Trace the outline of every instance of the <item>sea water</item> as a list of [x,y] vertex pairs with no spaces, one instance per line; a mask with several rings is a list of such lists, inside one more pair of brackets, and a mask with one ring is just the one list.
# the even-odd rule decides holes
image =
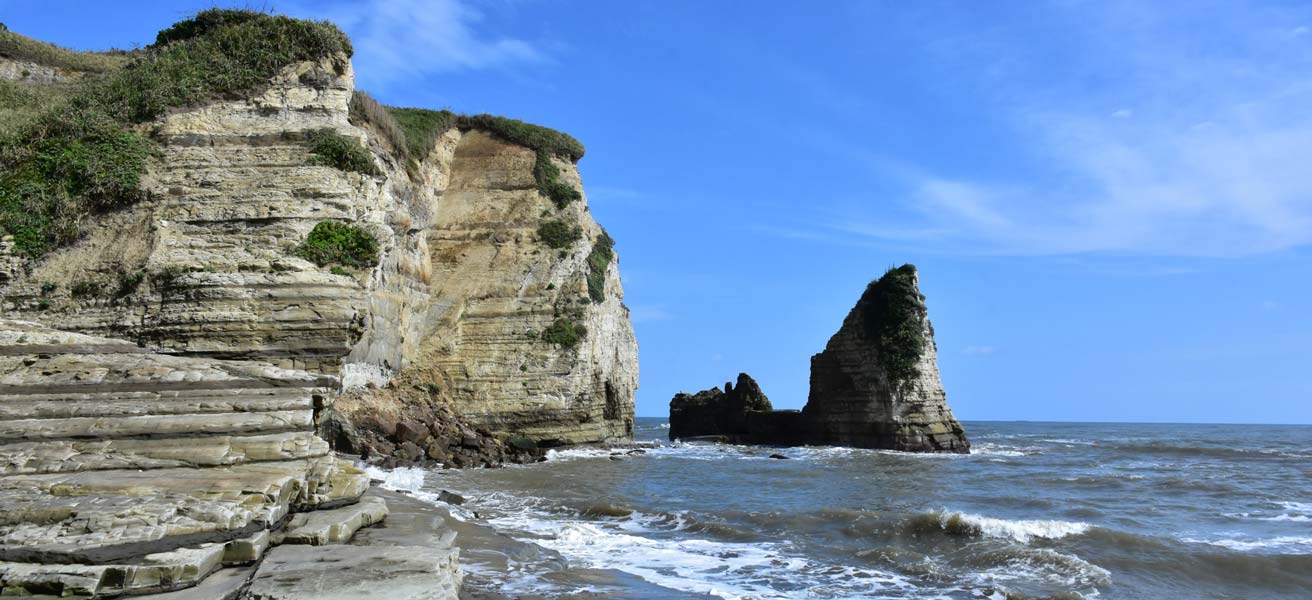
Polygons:
[[[1312,598],[1312,426],[1034,423],[966,422],[973,449],[970,455],[915,454],[831,447],[776,448],[667,442],[664,419],[639,419],[634,440],[654,443],[642,451],[583,449],[550,452],[547,463],[463,471],[406,469],[380,474],[387,486],[431,497],[438,489],[458,492],[469,500],[451,511],[458,518],[496,531],[464,559],[471,589],[507,597],[821,599],[1105,598],[1109,599]],[[514,552],[496,549],[496,538],[519,545]]]

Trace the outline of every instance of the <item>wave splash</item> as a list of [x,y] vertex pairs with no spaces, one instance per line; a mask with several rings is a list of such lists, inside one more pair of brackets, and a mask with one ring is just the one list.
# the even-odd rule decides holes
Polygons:
[[1009,539],[1022,544],[1027,544],[1036,539],[1058,539],[1087,532],[1091,527],[1088,523],[1053,520],[1007,520],[954,511],[941,510],[921,514],[913,519],[916,524],[931,529],[936,528],[951,535],[974,537],[985,537]]

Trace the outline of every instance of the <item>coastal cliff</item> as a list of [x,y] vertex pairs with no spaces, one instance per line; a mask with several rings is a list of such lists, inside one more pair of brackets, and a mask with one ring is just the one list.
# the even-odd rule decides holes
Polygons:
[[[81,216],[75,236],[38,254],[27,250],[17,224],[8,228],[0,283],[4,314],[65,329],[127,340],[179,356],[258,361],[340,377],[345,396],[328,418],[337,428],[364,429],[337,438],[363,440],[373,455],[398,452],[397,426],[442,420],[441,430],[473,435],[496,446],[515,436],[533,447],[624,440],[631,435],[637,374],[636,345],[620,285],[612,240],[590,216],[575,163],[583,148],[566,135],[509,119],[455,116],[417,142],[398,134],[393,111],[355,91],[349,52],[341,50],[290,63],[252,89],[170,109],[129,128],[152,142],[133,202]],[[322,224],[341,224],[361,233],[375,246],[368,260],[347,264],[305,252]],[[318,159],[316,140],[326,137],[367,150],[362,164],[350,169]],[[8,84],[22,91],[81,74],[53,66]],[[458,434],[442,450],[410,457],[440,459],[461,453]],[[570,140],[579,150],[558,152],[533,142],[542,138]],[[543,170],[571,201],[561,203],[544,193]],[[483,451],[471,464],[515,453]],[[32,61],[10,56],[15,66]]]
[[822,352],[812,356],[809,399],[803,411],[774,411],[762,391],[748,375],[740,373],[738,389],[726,383],[724,392],[717,388],[691,395],[678,393],[670,403],[670,439],[708,437],[735,443],[786,445],[833,445],[921,452],[969,453],[969,444],[963,428],[948,408],[937,365],[937,350],[915,266],[909,264],[887,271],[881,278],[871,282]]
[[[78,53],[0,30],[0,412],[0,594],[95,598],[194,588],[186,598],[285,600],[382,594],[390,598],[455,598],[462,578],[444,516],[372,489],[367,474],[333,449],[388,467],[407,462],[472,467],[537,460],[552,446],[626,440],[632,437],[637,348],[619,280],[615,241],[591,218],[576,166],[584,147],[567,134],[502,117],[386,107],[354,88],[350,41],[334,25],[245,10],[210,9],[161,31],[154,45],[128,52]],[[406,511],[396,527],[379,522],[399,505]]]

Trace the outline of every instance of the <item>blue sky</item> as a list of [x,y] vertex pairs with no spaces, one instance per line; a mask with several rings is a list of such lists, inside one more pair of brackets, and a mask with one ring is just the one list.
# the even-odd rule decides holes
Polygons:
[[[869,279],[904,261],[918,264],[934,324],[948,399],[961,419],[1312,423],[1312,167],[1312,5],[1295,2],[687,2],[375,0],[274,3],[279,11],[337,21],[355,40],[358,85],[387,103],[509,115],[571,132],[589,147],[581,166],[593,214],[614,235],[641,349],[640,416],[663,416],[672,393],[707,388],[747,370],[779,407],[799,408],[806,400],[810,355],[821,350]],[[134,10],[93,2],[1,0],[0,19],[15,31],[76,48],[128,47],[153,41],[155,31],[211,2],[136,2]]]

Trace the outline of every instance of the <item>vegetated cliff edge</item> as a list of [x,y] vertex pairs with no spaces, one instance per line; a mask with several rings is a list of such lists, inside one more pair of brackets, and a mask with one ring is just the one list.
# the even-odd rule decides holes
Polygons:
[[[73,331],[133,341],[145,347],[180,356],[259,361],[339,377],[342,395],[318,417],[329,440],[351,451],[411,460],[428,458],[460,466],[530,458],[542,446],[622,440],[632,436],[637,347],[622,295],[613,243],[589,213],[576,166],[583,147],[567,135],[513,120],[390,109],[355,91],[348,43],[317,55],[297,56],[251,89],[185,90],[152,112],[117,109],[127,150],[139,151],[142,169],[128,200],[99,198],[69,186],[57,205],[37,227],[24,215],[41,214],[14,175],[0,189],[0,291],[5,315]],[[120,66],[85,75],[113,90],[181,72],[170,52],[188,40],[242,42],[244,22],[217,20],[166,39]],[[83,75],[67,69],[14,68],[21,81],[3,81],[1,92],[39,102],[51,92],[45,85]],[[20,136],[51,127],[15,103],[6,115]],[[32,56],[6,56],[6,64],[35,64]],[[65,96],[82,111],[77,89]]]
[[[969,444],[965,432],[948,407],[937,364],[937,351],[916,268],[910,264],[888,270],[882,277],[871,282],[823,351],[812,357],[809,400],[802,411],[773,411],[754,380],[741,373],[737,390],[726,384],[723,393],[717,387],[694,395],[678,394],[671,400],[670,439],[711,436],[733,442],[787,445],[822,444],[921,452],[969,452]],[[760,400],[748,403],[741,399],[746,382],[751,382],[747,397]]]

